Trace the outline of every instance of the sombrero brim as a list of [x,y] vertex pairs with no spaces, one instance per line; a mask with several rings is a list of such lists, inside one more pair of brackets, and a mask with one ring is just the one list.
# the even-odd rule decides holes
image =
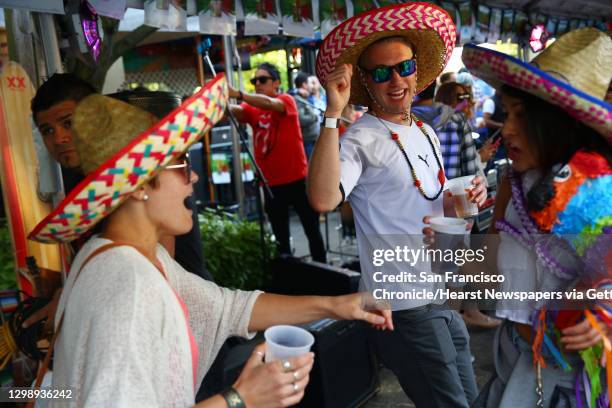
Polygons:
[[350,104],[368,105],[369,97],[357,70],[357,63],[360,55],[372,43],[382,38],[396,36],[406,37],[416,48],[417,72],[417,94],[435,80],[448,61],[454,48],[456,40],[455,25],[446,11],[430,3],[410,3],[379,8],[350,18],[331,31],[325,38],[318,52],[316,70],[320,82],[324,85],[328,75],[340,64],[349,63],[353,65]]
[[605,137],[608,143],[612,143],[612,105],[580,90],[529,63],[524,62],[506,54],[471,44],[467,44],[463,49],[462,59],[469,71],[495,88],[500,89],[504,84],[529,93],[561,108],[576,119],[583,122],[597,131]]
[[27,238],[41,242],[67,242],[72,241],[91,228],[114,210],[133,192],[153,177],[174,158],[180,156],[218,121],[222,118],[227,104],[228,92],[225,76],[221,73],[180,106],[150,128],[143,132],[91,173],[68,194],[58,207],[37,225]]

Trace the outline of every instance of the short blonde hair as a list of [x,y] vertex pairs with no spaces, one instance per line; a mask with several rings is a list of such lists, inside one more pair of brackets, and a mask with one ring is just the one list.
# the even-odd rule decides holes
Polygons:
[[391,36],[389,37],[385,37],[378,40],[369,45],[365,49],[361,54],[358,60],[358,64],[361,68],[363,61],[364,55],[374,46],[381,43],[392,42],[402,42],[410,48],[413,53],[413,58],[416,53],[415,46],[410,41],[407,37],[401,36]]

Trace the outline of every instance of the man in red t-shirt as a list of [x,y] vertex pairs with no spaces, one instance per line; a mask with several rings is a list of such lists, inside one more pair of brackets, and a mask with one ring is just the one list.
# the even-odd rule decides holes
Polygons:
[[254,77],[251,81],[255,86],[256,94],[247,94],[230,87],[229,96],[242,101],[241,105],[231,105],[231,111],[240,122],[249,124],[253,130],[255,158],[270,186],[274,199],[266,195],[265,207],[280,249],[280,254],[290,254],[289,207],[293,206],[298,214],[308,239],[312,258],[316,261],[326,262],[326,255],[319,227],[319,214],[312,209],[306,196],[305,180],[308,170],[296,104],[292,96],[287,94],[279,94],[280,76],[278,69],[273,64],[263,63],[257,69]]

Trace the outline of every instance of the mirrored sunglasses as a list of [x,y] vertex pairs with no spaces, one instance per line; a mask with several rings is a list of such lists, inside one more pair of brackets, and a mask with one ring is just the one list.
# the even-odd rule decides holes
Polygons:
[[401,62],[395,65],[391,66],[386,66],[382,65],[371,69],[367,69],[360,67],[363,71],[367,72],[375,83],[383,83],[388,81],[391,79],[392,71],[396,70],[401,77],[406,77],[413,74],[416,70],[416,60],[413,58]]

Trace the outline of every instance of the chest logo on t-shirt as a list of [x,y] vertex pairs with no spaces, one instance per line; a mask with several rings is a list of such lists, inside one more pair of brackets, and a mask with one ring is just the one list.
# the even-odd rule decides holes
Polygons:
[[257,127],[254,131],[254,139],[256,151],[259,156],[264,156],[268,154],[271,149],[272,144],[271,135],[271,126],[272,116],[271,112],[266,112],[261,115],[257,123]]
[[428,157],[428,154],[426,154],[424,158],[419,154],[417,155],[420,160],[422,160],[429,168],[428,160],[427,162]]

